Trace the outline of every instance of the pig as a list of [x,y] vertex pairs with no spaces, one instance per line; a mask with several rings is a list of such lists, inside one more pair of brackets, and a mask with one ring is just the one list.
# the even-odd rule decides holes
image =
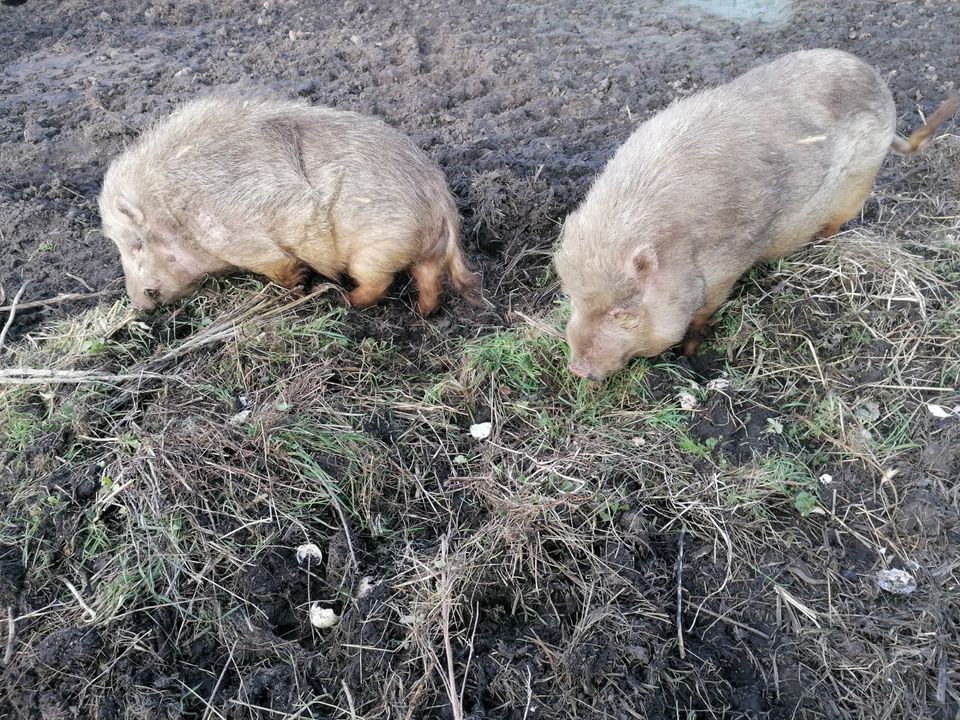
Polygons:
[[360,114],[265,96],[247,98],[211,97],[190,101],[146,132],[108,166],[99,200],[103,231],[119,248],[128,293],[135,307],[148,310],[190,293],[204,276],[239,271],[255,272],[288,289],[302,285],[310,269],[332,280],[348,275],[357,284],[347,297],[358,309],[377,303],[387,291],[395,274],[408,268],[418,287],[417,312],[427,316],[437,307],[447,273],[458,291],[474,304],[480,301],[480,278],[468,268],[459,239],[459,215],[441,170],[408,138],[381,121]]
[[554,260],[564,293],[570,297],[571,315],[566,329],[572,374],[598,381],[623,368],[634,356],[654,356],[682,342],[684,353],[693,353],[706,332],[711,316],[726,299],[734,283],[754,263],[780,258],[816,238],[833,236],[842,224],[858,215],[888,150],[910,155],[960,106],[960,97],[950,96],[908,140],[895,135],[896,113],[892,95],[879,74],[863,61],[845,52],[821,49],[790,53],[751,70],[728,83],[677,101],[641,125],[623,144],[596,179],[582,203],[564,220]]

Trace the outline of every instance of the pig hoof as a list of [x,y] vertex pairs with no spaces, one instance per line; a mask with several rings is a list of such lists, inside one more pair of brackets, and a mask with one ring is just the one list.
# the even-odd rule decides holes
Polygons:
[[347,297],[348,302],[353,308],[358,309],[363,309],[371,306],[375,303],[368,300],[354,297],[354,293],[350,293]]
[[427,317],[433,313],[437,308],[439,303],[437,298],[427,300],[421,297],[416,304],[416,312],[423,317]]
[[822,239],[827,239],[836,235],[839,230],[839,224],[832,223],[827,225],[822,228],[817,232],[815,237]]
[[684,340],[681,346],[681,353],[685,356],[691,356],[697,353],[699,347],[702,342],[702,338],[689,338]]
[[298,290],[302,291],[306,286],[309,274],[309,269],[303,266],[301,266],[284,273],[274,278],[274,281],[279,285],[289,290]]
[[681,354],[685,356],[691,356],[696,354],[701,344],[706,338],[707,332],[707,328],[695,328],[691,327],[688,331],[681,343]]
[[370,307],[376,304],[383,296],[382,292],[374,295],[364,288],[356,288],[348,294],[347,299],[351,306],[357,309],[362,309]]

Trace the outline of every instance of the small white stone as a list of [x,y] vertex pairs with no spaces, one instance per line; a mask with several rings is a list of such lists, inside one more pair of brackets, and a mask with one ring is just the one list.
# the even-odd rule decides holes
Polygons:
[[299,546],[296,551],[296,560],[301,566],[308,558],[311,562],[319,564],[323,558],[323,554],[320,548],[315,543],[306,543]]
[[480,423],[472,424],[469,429],[470,434],[474,439],[481,440],[487,439],[490,435],[492,431],[492,422],[484,422]]
[[338,624],[340,618],[332,608],[323,607],[314,602],[309,611],[311,624],[316,628],[321,629],[328,629]]
[[827,473],[823,473],[819,478],[819,481],[823,484],[829,484],[833,482],[833,476]]
[[729,379],[721,377],[709,381],[706,386],[707,390],[718,391],[722,391],[728,389],[731,383]]
[[230,425],[237,426],[241,425],[247,421],[252,414],[251,410],[247,409],[239,412],[232,416],[228,421]]

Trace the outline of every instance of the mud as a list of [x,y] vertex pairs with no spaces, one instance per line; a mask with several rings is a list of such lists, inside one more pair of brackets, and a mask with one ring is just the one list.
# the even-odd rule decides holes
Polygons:
[[[463,332],[475,324],[506,324],[505,309],[545,308],[556,292],[543,278],[558,224],[634,125],[677,97],[726,79],[780,53],[808,47],[836,47],[859,54],[888,75],[905,133],[960,80],[960,16],[952,0],[900,4],[879,0],[720,3],[709,10],[701,0],[623,3],[563,0],[554,3],[356,2],[343,3],[32,0],[0,6],[0,280],[7,303],[27,280],[23,301],[105,289],[104,302],[122,297],[120,261],[99,228],[95,201],[106,164],[137,133],[181,101],[220,87],[264,86],[318,103],[377,115],[412,136],[443,167],[463,214],[467,248],[498,310],[472,314],[448,294],[439,322],[443,332]],[[210,697],[233,718],[255,705],[264,717],[291,712],[304,693],[334,694],[376,670],[392,640],[386,588],[353,605],[333,639],[320,647],[296,611],[321,584],[309,586],[292,555],[271,551],[253,559],[234,589],[262,609],[262,619],[224,625],[232,636],[183,638],[161,612],[128,629],[151,636],[149,662],[111,656],[115,647],[93,629],[69,627],[37,640],[29,659],[5,675],[9,698],[0,702],[0,716],[69,718],[90,674],[108,673],[110,685],[91,718],[203,718]],[[790,641],[769,639],[774,619],[761,614],[736,616],[739,625],[703,622],[683,639],[718,681],[710,708],[696,694],[697,684],[662,649],[671,627],[643,620],[626,629],[603,617],[571,640],[579,605],[560,572],[546,580],[546,594],[567,626],[511,617],[511,598],[490,587],[477,589],[483,616],[472,647],[476,669],[463,695],[470,718],[527,718],[515,688],[530,686],[537,717],[553,717],[578,700],[544,695],[538,683],[558,672],[580,675],[584,707],[616,708],[625,687],[648,718],[675,717],[675,708],[707,711],[725,704],[732,717],[835,717],[820,690],[781,677],[776,694],[745,659],[748,646],[788,662]],[[712,452],[739,463],[745,453],[778,449],[780,439],[766,431],[771,413],[761,400],[715,395],[691,434],[696,441],[716,440]],[[640,588],[675,571],[678,538],[658,535],[628,511],[619,515],[624,544],[606,549],[611,565]],[[419,321],[397,311],[409,298],[409,287],[398,281],[386,306],[359,314],[353,331],[417,348],[428,337]],[[98,491],[90,477],[47,478],[61,508],[41,511],[38,534],[62,543]],[[36,610],[52,599],[30,593],[19,547],[0,550],[0,605]],[[919,464],[946,477],[960,468],[955,424],[917,451]],[[684,591],[701,598],[717,585],[708,552],[689,545]],[[96,302],[92,300],[20,311],[11,338]],[[720,615],[771,589],[743,582],[704,606]],[[872,562],[850,544],[834,549],[840,574],[853,583]],[[895,193],[921,191],[923,178],[902,176],[891,158],[878,179]],[[938,529],[939,511],[920,500],[901,509],[911,523]],[[386,443],[404,431],[394,419],[378,416],[364,429]],[[355,538],[363,565],[375,569],[378,549],[371,539]],[[340,569],[332,557],[319,576],[336,588]],[[711,358],[693,360],[693,372],[707,376]],[[243,669],[218,678],[229,659]],[[545,648],[565,646],[559,659]],[[749,413],[746,426],[730,420]],[[424,717],[446,717],[441,707]]]

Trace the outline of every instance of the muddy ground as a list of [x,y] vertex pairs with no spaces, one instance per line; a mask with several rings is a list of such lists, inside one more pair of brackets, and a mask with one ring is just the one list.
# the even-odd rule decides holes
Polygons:
[[[482,316],[465,314],[453,299],[436,321],[452,335],[509,323],[509,310],[543,310],[556,292],[542,281],[558,223],[585,193],[589,182],[635,125],[675,98],[725,80],[768,58],[799,48],[836,47],[864,56],[888,77],[898,107],[901,132],[910,132],[960,80],[960,15],[953,0],[796,2],[759,17],[752,2],[741,18],[726,5],[714,15],[700,2],[530,2],[307,3],[303,2],[29,2],[0,8],[0,280],[7,302],[27,280],[24,302],[105,289],[104,297],[20,311],[10,341],[46,322],[121,296],[119,258],[98,230],[96,199],[105,165],[126,143],[179,102],[217,88],[258,87],[380,117],[410,134],[444,168],[461,209],[468,250],[498,308]],[[6,673],[0,715],[14,717],[216,717],[206,704],[183,694],[185,685],[210,698],[239,698],[245,707],[271,708],[257,717],[285,717],[305,694],[339,693],[339,681],[352,685],[360,703],[376,704],[363,690],[364,673],[377,673],[377,663],[358,668],[318,650],[294,617],[311,590],[289,552],[279,550],[253,559],[237,590],[264,610],[273,637],[290,641],[303,664],[278,662],[237,676],[221,672],[230,639],[198,637],[187,647],[170,646],[174,618],[148,611],[124,632],[161,637],[147,666],[109,652],[114,645],[95,626],[70,626],[24,642],[20,670]],[[575,714],[569,707],[604,708],[608,717],[723,717],[855,717],[856,704],[802,673],[772,682],[747,657],[765,657],[778,620],[770,610],[689,634],[685,651],[717,681],[702,698],[697,682],[668,684],[661,673],[677,661],[660,653],[674,631],[653,615],[631,626],[641,640],[609,633],[600,619],[564,649],[563,672],[581,676],[582,697],[540,698],[538,718]],[[475,601],[485,609],[469,649],[476,669],[463,701],[470,718],[533,717],[529,705],[510,703],[522,688],[546,687],[558,670],[545,648],[563,645],[565,628],[515,619],[508,592],[484,586]],[[616,520],[624,543],[610,547],[608,560],[638,586],[670,584],[679,552],[692,557],[683,587],[693,596],[708,597],[716,585],[708,548],[648,529],[625,509]],[[762,432],[775,413],[746,401],[729,412],[751,418],[751,424],[735,424],[722,402],[712,402],[690,432],[694,439],[720,438],[716,451],[735,464],[756,453],[776,451],[779,438]],[[387,336],[417,356],[427,334],[397,312],[410,300],[399,282],[394,299],[356,323],[357,335]],[[27,614],[54,599],[31,591],[16,547],[0,551],[0,604]],[[822,540],[838,573],[853,580],[876,565],[876,556],[853,541],[841,546]],[[376,591],[361,606],[347,635],[360,645],[389,641],[364,635],[361,626],[380,632]],[[920,177],[904,178],[891,158],[877,182],[890,193],[936,193]],[[64,489],[81,506],[97,492],[94,469],[89,476],[44,477],[45,486]],[[922,466],[942,478],[960,471],[958,455],[944,443],[929,446]],[[405,430],[388,417],[375,417],[363,430],[389,446]],[[575,615],[574,589],[557,580],[546,593],[565,617]],[[760,592],[746,580],[725,588],[724,608],[738,607]],[[89,674],[108,675],[115,687],[92,703],[83,693]],[[630,688],[638,700],[629,707],[596,699],[613,685]],[[708,355],[680,371],[707,379],[719,362]],[[943,511],[918,502],[915,523],[944,522]],[[949,694],[938,701],[939,718],[955,718],[958,707]],[[358,551],[371,569],[385,561],[361,542]],[[415,716],[448,718],[449,709],[437,703]],[[799,633],[777,649],[790,659]],[[50,524],[49,537],[72,530]]]

